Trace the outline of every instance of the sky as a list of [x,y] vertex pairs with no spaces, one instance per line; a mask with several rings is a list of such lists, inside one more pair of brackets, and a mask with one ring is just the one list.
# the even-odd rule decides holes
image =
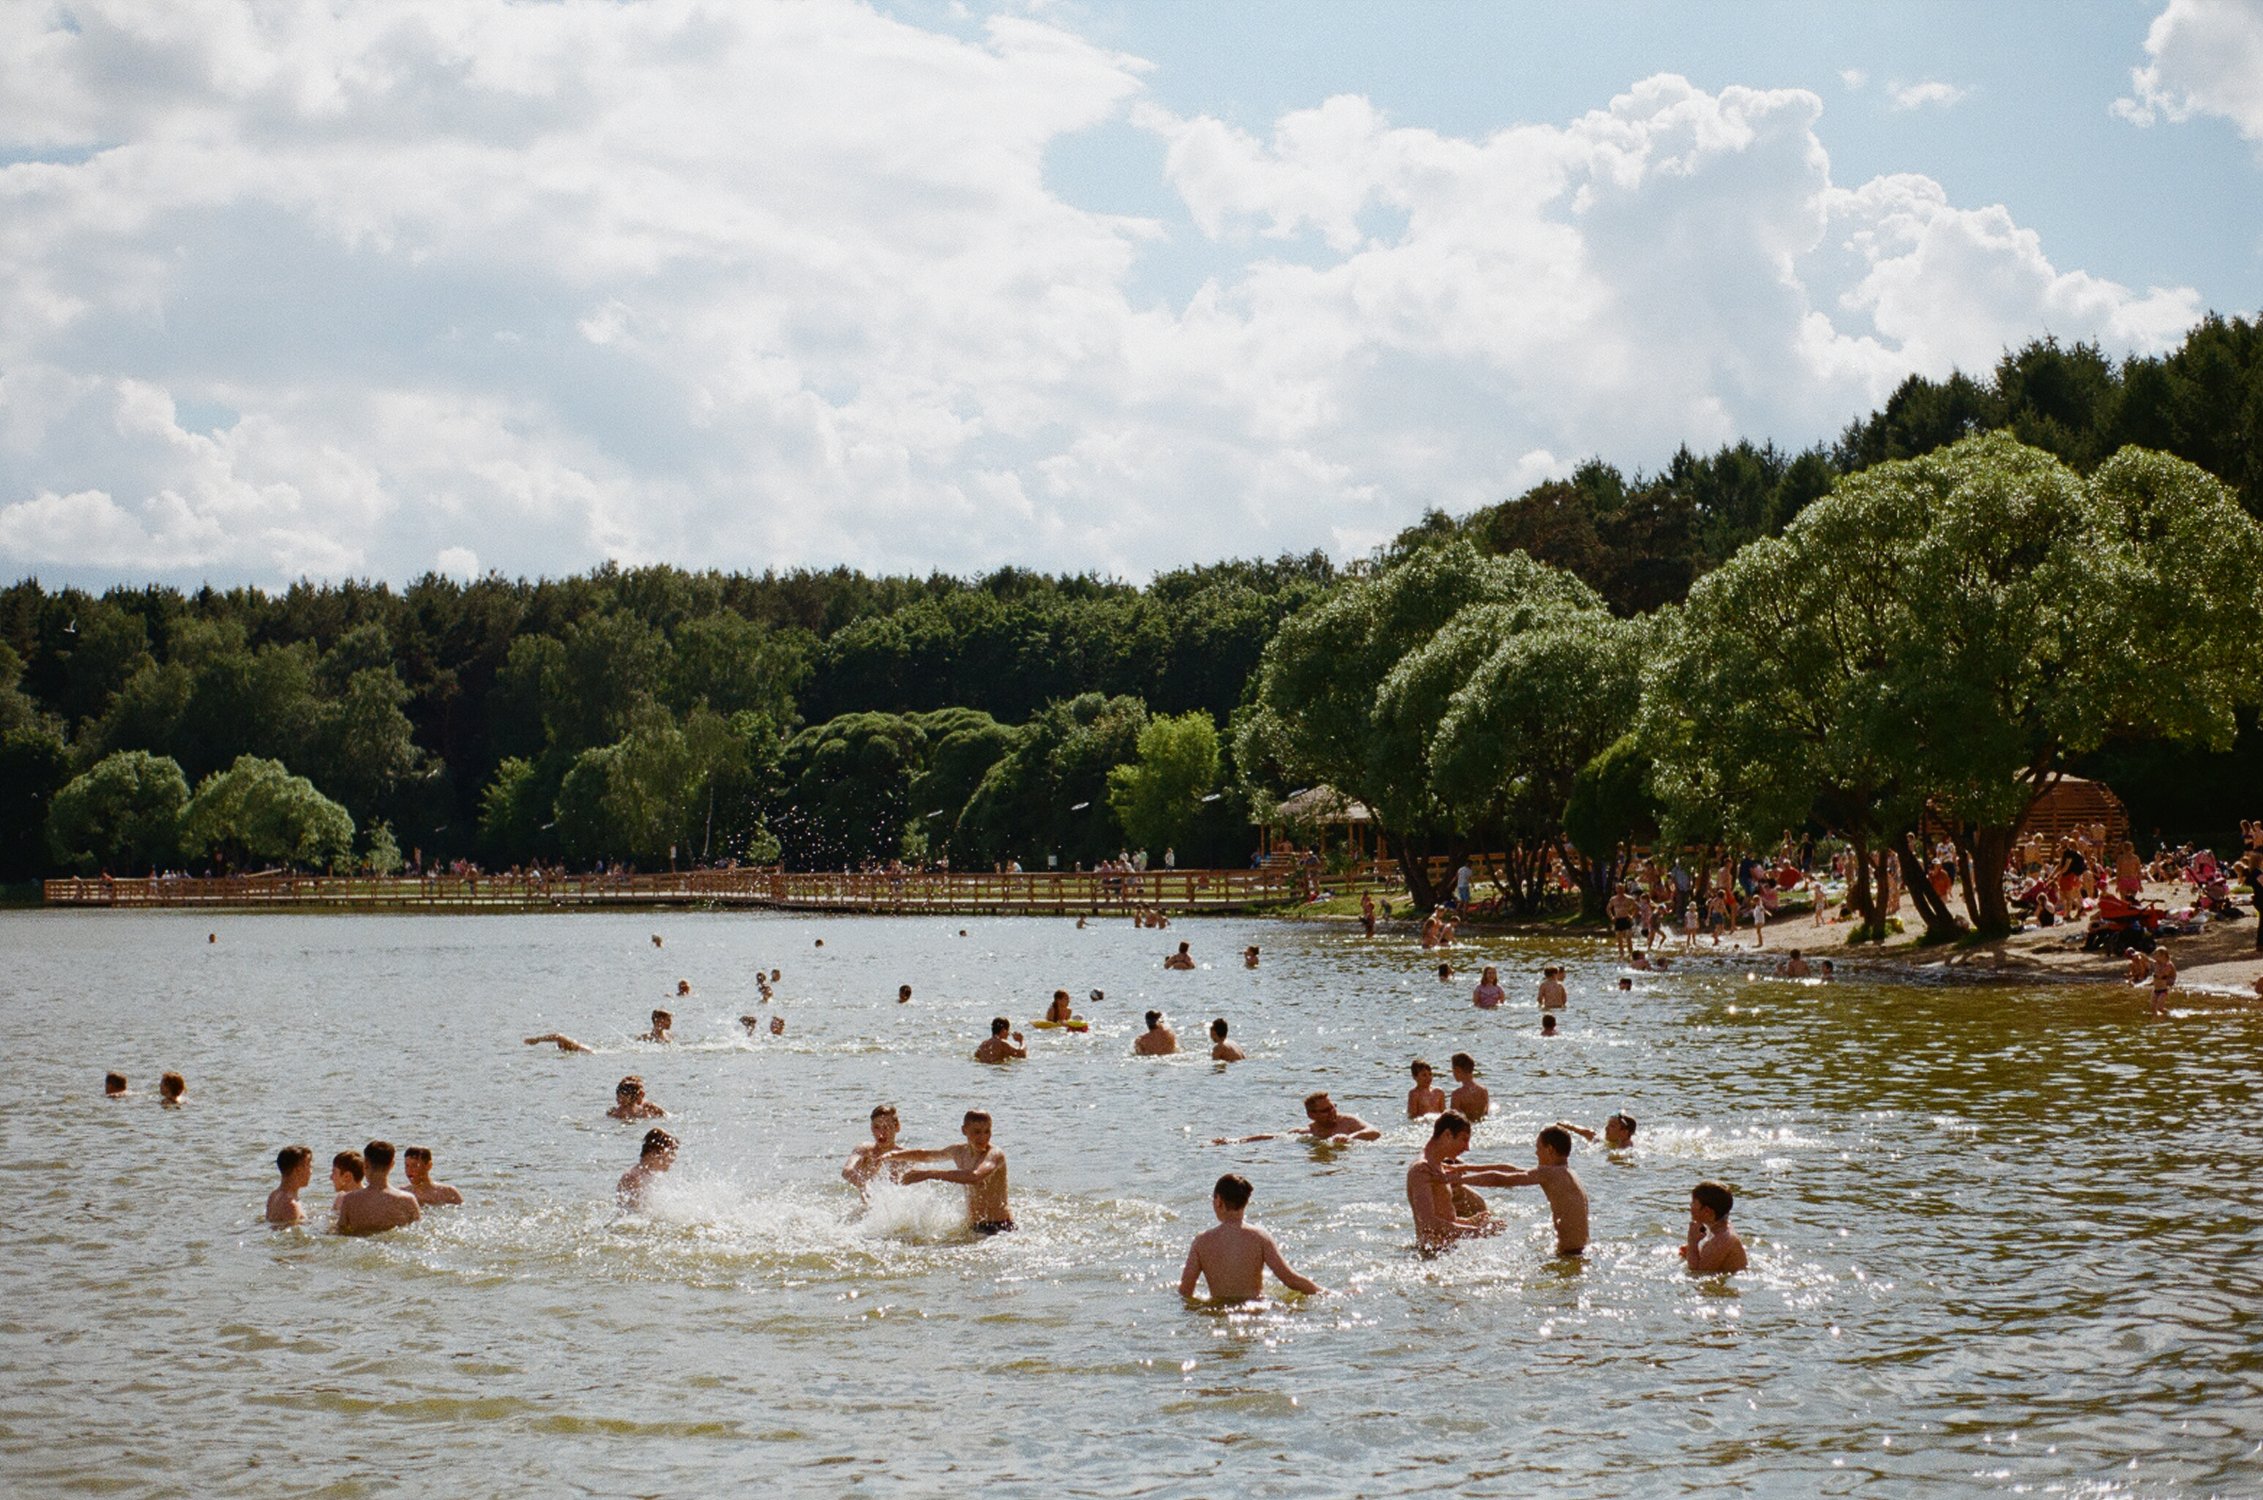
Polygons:
[[2263,309],[2263,0],[2055,0],[1994,4],[1567,3],[828,0],[331,0],[0,0],[0,576],[80,585],[562,575],[612,561],[740,570],[805,566],[977,574],[1005,565],[1138,579],[1185,564],[1312,550],[1358,558],[1434,506],[1462,514],[1601,457],[1633,472],[1743,437],[1794,449],[1833,438],[1909,375],[1981,370],[2037,336],[2096,342],[2116,356],[2172,349],[2201,315]]

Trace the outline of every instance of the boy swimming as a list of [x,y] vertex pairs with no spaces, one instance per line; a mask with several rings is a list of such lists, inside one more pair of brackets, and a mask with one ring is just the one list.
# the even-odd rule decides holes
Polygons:
[[993,1119],[986,1111],[968,1110],[962,1121],[963,1144],[938,1149],[893,1152],[887,1160],[905,1162],[949,1160],[954,1166],[944,1169],[916,1169],[905,1172],[901,1180],[908,1186],[927,1181],[953,1182],[966,1186],[969,1226],[977,1235],[995,1235],[1016,1229],[1008,1199],[1008,1178],[1005,1154],[992,1144]]
[[1535,1143],[1536,1167],[1521,1170],[1501,1164],[1480,1164],[1448,1169],[1449,1181],[1459,1184],[1504,1187],[1538,1186],[1549,1201],[1557,1241],[1556,1252],[1558,1256],[1577,1256],[1587,1247],[1590,1231],[1589,1202],[1583,1186],[1567,1164],[1572,1147],[1571,1134],[1561,1126],[1550,1126],[1539,1132]]
[[1008,1060],[1026,1058],[1028,1054],[1020,1033],[1011,1031],[1011,1021],[1005,1017],[995,1017],[991,1024],[990,1035],[980,1043],[974,1053],[974,1060],[984,1063],[1002,1063]]
[[1733,1192],[1721,1182],[1701,1181],[1692,1191],[1690,1218],[1686,1241],[1678,1250],[1692,1274],[1730,1273],[1745,1270],[1748,1263],[1745,1249],[1728,1221],[1734,1202]]
[[653,1127],[644,1135],[638,1162],[617,1180],[615,1197],[622,1208],[633,1212],[642,1210],[659,1176],[669,1171],[676,1159],[680,1143],[670,1133],[660,1127]]
[[1414,1086],[1409,1090],[1406,1101],[1407,1118],[1412,1119],[1443,1112],[1447,1107],[1446,1094],[1434,1085],[1434,1070],[1426,1060],[1416,1059],[1409,1065]]
[[452,1185],[433,1181],[431,1175],[433,1162],[432,1151],[427,1147],[412,1144],[402,1154],[403,1167],[407,1182],[407,1191],[423,1206],[460,1206],[464,1201],[461,1192]]
[[1214,1300],[1247,1301],[1261,1295],[1264,1270],[1269,1269],[1289,1289],[1308,1295],[1321,1294],[1322,1287],[1289,1268],[1274,1238],[1264,1230],[1245,1225],[1244,1214],[1254,1189],[1240,1174],[1225,1174],[1214,1185],[1212,1207],[1219,1224],[1198,1234],[1191,1243],[1178,1288],[1182,1297],[1193,1297],[1198,1281],[1205,1281]]
[[276,1158],[281,1184],[271,1192],[266,1201],[265,1218],[267,1223],[279,1226],[296,1225],[304,1221],[304,1210],[297,1196],[311,1181],[312,1150],[306,1145],[291,1145],[280,1150]]

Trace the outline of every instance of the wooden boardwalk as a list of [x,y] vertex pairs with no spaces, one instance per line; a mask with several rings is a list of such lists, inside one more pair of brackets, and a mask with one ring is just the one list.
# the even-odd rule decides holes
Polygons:
[[[699,907],[882,913],[1098,915],[1152,906],[1171,912],[1240,912],[1296,901],[1302,878],[1291,869],[1160,870],[1128,875],[1069,872],[983,873],[793,873],[758,870],[709,870],[627,875],[332,876],[285,874],[228,877],[70,878],[44,882],[44,902],[54,907],[367,910],[391,912]],[[1347,886],[1344,877],[1326,877],[1322,883],[1330,891]]]

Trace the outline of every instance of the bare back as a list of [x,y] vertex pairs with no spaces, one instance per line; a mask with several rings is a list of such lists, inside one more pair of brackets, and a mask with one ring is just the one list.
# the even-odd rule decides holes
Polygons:
[[415,1196],[400,1189],[387,1186],[366,1186],[342,1195],[337,1203],[338,1231],[343,1234],[356,1235],[384,1232],[416,1223],[422,1215]]

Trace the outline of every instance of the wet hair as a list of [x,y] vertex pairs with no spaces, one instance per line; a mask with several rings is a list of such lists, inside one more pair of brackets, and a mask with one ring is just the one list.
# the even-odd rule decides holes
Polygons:
[[1434,1122],[1432,1140],[1450,1134],[1468,1136],[1471,1128],[1468,1120],[1457,1112],[1449,1110],[1440,1114]]
[[301,1166],[311,1162],[312,1152],[309,1146],[301,1144],[287,1146],[278,1152],[276,1162],[280,1174],[286,1178]]
[[185,1093],[186,1084],[183,1075],[174,1071],[167,1071],[160,1076],[160,1093],[169,1098]]
[[870,1118],[876,1120],[883,1117],[897,1117],[897,1108],[891,1103],[885,1103],[875,1106],[871,1112]]
[[1145,1013],[1145,1020],[1147,1027],[1151,1030],[1156,1028],[1162,1017],[1162,1013],[1158,1010],[1150,1010]]
[[663,1128],[653,1127],[644,1136],[640,1153],[640,1159],[666,1151],[677,1149],[679,1144],[676,1138]]
[[962,1119],[962,1125],[979,1122],[988,1125],[992,1123],[992,1117],[987,1111],[976,1109],[968,1109]]
[[1245,1208],[1253,1195],[1253,1185],[1240,1174],[1230,1173],[1220,1177],[1214,1185],[1214,1196],[1223,1202],[1227,1208],[1238,1211]]
[[1553,1012],[1542,1014],[1541,1023],[1541,1030],[1543,1034],[1554,1034],[1557,1030],[1557,1018]]
[[1228,1035],[1228,1022],[1222,1017],[1213,1020],[1210,1026],[1210,1033],[1214,1038],[1222,1040]]
[[1551,965],[1543,968],[1543,975],[1547,978],[1555,978],[1566,972],[1562,966]]
[[105,1074],[104,1084],[106,1093],[124,1093],[127,1088],[127,1078],[121,1073],[112,1071]]
[[1053,999],[1063,1001],[1071,1000],[1070,993],[1064,988],[1062,989],[1056,989],[1053,993]]
[[1450,979],[1452,972],[1450,962],[1442,962],[1438,965],[1437,972],[1441,980]]
[[641,1075],[627,1075],[616,1086],[616,1098],[632,1093],[642,1094],[645,1086]]
[[1538,1135],[1539,1144],[1568,1158],[1571,1152],[1572,1146],[1570,1133],[1560,1126],[1552,1125],[1541,1130]]
[[1424,1074],[1435,1074],[1432,1066],[1427,1060],[1418,1058],[1412,1061],[1410,1065],[1410,1076],[1419,1077]]
[[899,986],[899,997],[909,997],[912,992],[912,986],[907,983]]
[[358,1182],[366,1179],[366,1166],[361,1153],[348,1150],[336,1153],[333,1158],[332,1167],[333,1172],[343,1171]]
[[1622,991],[1631,991],[1632,987],[1631,977],[1621,976],[1618,980],[1617,988]]
[[1309,1113],[1320,1102],[1330,1102],[1328,1092],[1323,1090],[1313,1092],[1305,1096],[1303,1103]]
[[1714,1180],[1706,1180],[1698,1183],[1692,1191],[1692,1199],[1712,1211],[1718,1218],[1725,1220],[1729,1218],[1734,1202],[1734,1195],[1726,1185]]
[[413,1145],[403,1149],[402,1156],[404,1161],[410,1163],[418,1163],[429,1166],[433,1156],[429,1147]]
[[651,1012],[651,1020],[656,1025],[664,1024],[672,1025],[673,1019],[672,1013],[667,1010],[657,1008]]
[[1476,1068],[1475,1059],[1465,1052],[1456,1052],[1450,1059],[1451,1066],[1456,1069],[1466,1069],[1474,1074]]
[[993,1018],[990,1028],[992,1037],[996,1037],[1005,1034],[1011,1029],[1011,1023],[1009,1019],[1001,1016]]
[[1188,941],[1181,941],[1178,946],[1178,951],[1184,953],[1188,951],[1190,945]]
[[396,1152],[392,1143],[382,1140],[372,1140],[365,1144],[362,1155],[370,1170],[377,1172],[389,1171],[394,1163]]
[[1617,1122],[1631,1138],[1636,1132],[1638,1128],[1636,1118],[1622,1111],[1611,1115],[1606,1123]]

